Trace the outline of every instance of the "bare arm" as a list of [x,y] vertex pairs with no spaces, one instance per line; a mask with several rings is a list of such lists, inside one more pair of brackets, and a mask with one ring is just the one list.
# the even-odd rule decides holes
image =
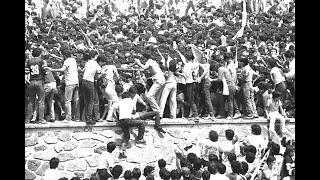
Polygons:
[[150,66],[147,65],[143,65],[140,61],[139,59],[135,59],[136,64],[138,64],[141,68],[146,69]]
[[186,64],[186,62],[187,64],[186,59],[177,48],[176,50],[179,54],[183,63]]

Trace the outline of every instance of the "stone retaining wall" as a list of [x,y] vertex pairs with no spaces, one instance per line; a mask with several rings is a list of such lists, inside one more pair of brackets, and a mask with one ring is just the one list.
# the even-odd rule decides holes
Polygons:
[[[96,170],[101,152],[106,150],[107,143],[114,140],[118,146],[113,153],[116,158],[116,163],[123,166],[124,171],[128,169],[132,170],[135,166],[142,169],[149,164],[154,166],[158,159],[162,158],[166,160],[169,168],[175,166],[175,156],[174,149],[178,147],[185,147],[193,141],[198,141],[203,138],[208,138],[208,132],[215,129],[219,134],[219,140],[225,140],[224,131],[229,128],[233,129],[238,136],[240,140],[250,133],[250,124],[243,125],[239,124],[222,124],[218,125],[212,124],[199,124],[196,128],[193,126],[170,126],[164,127],[169,133],[162,135],[149,126],[146,128],[145,139],[148,144],[144,147],[137,147],[134,142],[137,133],[137,129],[132,129],[130,143],[131,141],[132,147],[126,151],[128,158],[124,160],[118,160],[119,150],[119,145],[121,145],[122,133],[120,129],[115,127],[95,128],[56,128],[32,129],[26,128],[25,133],[25,179],[34,179],[41,180],[45,172],[49,167],[49,160],[54,157],[58,157],[60,161],[58,169],[63,170],[65,177],[70,178],[74,176],[87,177]],[[262,133],[266,136],[267,129],[265,124],[261,124],[262,128]],[[293,123],[288,127],[293,133],[295,130]]]

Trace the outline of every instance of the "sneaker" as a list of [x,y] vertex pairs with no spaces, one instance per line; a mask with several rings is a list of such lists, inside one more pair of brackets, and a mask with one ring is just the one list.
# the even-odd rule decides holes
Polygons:
[[137,140],[136,143],[137,144],[146,144],[146,141],[143,139],[139,139],[141,140]]
[[48,121],[50,122],[55,122],[55,118],[54,120],[53,118]]
[[39,119],[38,124],[46,124],[48,123],[44,120],[40,120]]
[[224,119],[226,117],[219,115],[215,118],[220,119]]
[[127,158],[126,154],[123,152],[119,153],[118,159],[119,157],[119,159],[126,158]]
[[163,130],[162,127],[155,127],[156,130],[161,133],[165,133],[167,132]]
[[96,120],[96,122],[103,122],[105,121],[101,119],[97,119],[99,120]]
[[59,122],[63,123],[70,123],[70,120],[65,119]]
[[259,118],[260,116],[256,114],[252,116],[254,117],[252,118]]
[[229,116],[225,119],[228,120],[232,120],[233,118]]
[[244,119],[253,119],[254,118],[252,114],[246,116],[244,116]]
[[74,119],[76,120],[72,120],[75,122],[80,122],[80,119]]
[[233,118],[236,119],[241,117],[241,114],[240,113],[236,113]]

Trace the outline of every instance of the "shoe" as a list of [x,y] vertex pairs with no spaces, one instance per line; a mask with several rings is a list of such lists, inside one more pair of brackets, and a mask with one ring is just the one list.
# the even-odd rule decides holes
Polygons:
[[44,120],[40,120],[39,119],[38,124],[46,124],[48,123]]
[[241,114],[240,113],[236,113],[233,118],[236,119],[241,117]]
[[65,119],[59,122],[63,123],[70,123],[70,120]]
[[96,121],[90,120],[86,121],[86,124],[91,125],[97,124],[96,123]]
[[225,119],[228,120],[232,120],[233,118],[229,116]]
[[75,122],[80,122],[80,119],[74,119],[76,120],[72,120]]
[[103,122],[105,121],[101,119],[97,119],[99,120],[96,120],[96,122]]
[[155,127],[156,130],[161,133],[165,133],[167,132],[163,130],[162,127]]
[[50,122],[55,122],[55,118],[54,120],[53,118],[48,121]]
[[119,157],[119,159],[126,158],[127,158],[126,154],[123,152],[119,153],[118,159]]
[[252,114],[251,114],[247,116],[244,116],[244,119],[253,119],[254,118]]
[[252,118],[259,118],[260,116],[256,114],[252,116],[254,117]]
[[141,140],[137,140],[136,143],[137,144],[146,144],[146,141],[143,139],[139,139]]

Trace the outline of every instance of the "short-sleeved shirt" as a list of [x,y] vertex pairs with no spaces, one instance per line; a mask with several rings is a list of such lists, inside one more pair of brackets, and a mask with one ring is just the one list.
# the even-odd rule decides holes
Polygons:
[[227,67],[227,68],[230,72],[234,82],[236,82],[237,78],[237,73],[236,69],[239,67],[233,62],[232,62],[228,64]]
[[105,169],[103,168],[109,169],[111,166],[111,168],[114,167],[114,158],[112,154],[106,151],[103,151],[101,155],[98,163],[98,167],[96,168],[101,169]]
[[276,84],[276,85],[284,81],[285,81],[285,77],[284,76],[281,72],[281,70],[277,67],[273,67],[270,72],[271,77],[273,73],[273,76],[274,74],[273,79],[274,84]]
[[132,98],[123,98],[125,99],[121,99],[118,103],[119,115],[119,120],[126,119],[131,119],[133,116],[132,112],[136,109],[136,105]]
[[194,62],[190,61],[186,63],[183,69],[183,71],[186,76],[186,83],[192,83],[196,81],[198,76],[199,70],[199,64],[198,62]]
[[30,70],[30,81],[35,80],[40,80],[44,81],[45,73],[45,71],[43,67],[46,66],[46,62],[41,58],[39,57],[35,57],[37,58],[33,58],[27,61],[27,68],[31,69]]
[[267,101],[267,111],[270,112],[277,112],[279,111],[279,107],[283,105],[282,104],[280,100],[276,101],[275,101],[271,98],[270,97]]
[[91,82],[94,82],[94,78],[97,73],[100,73],[101,69],[100,65],[96,62],[98,61],[93,60],[89,60],[85,65],[83,77],[83,79],[87,80]]
[[151,59],[149,59],[146,63],[147,68],[145,69],[148,69],[153,76],[152,75],[152,79],[157,81],[157,80],[163,83],[165,82],[164,74],[161,69],[158,63],[155,61]]
[[66,68],[64,72],[65,81],[66,85],[70,85],[79,84],[78,75],[78,71],[76,61],[74,58],[68,58],[64,61],[64,65],[62,66],[66,66]]

